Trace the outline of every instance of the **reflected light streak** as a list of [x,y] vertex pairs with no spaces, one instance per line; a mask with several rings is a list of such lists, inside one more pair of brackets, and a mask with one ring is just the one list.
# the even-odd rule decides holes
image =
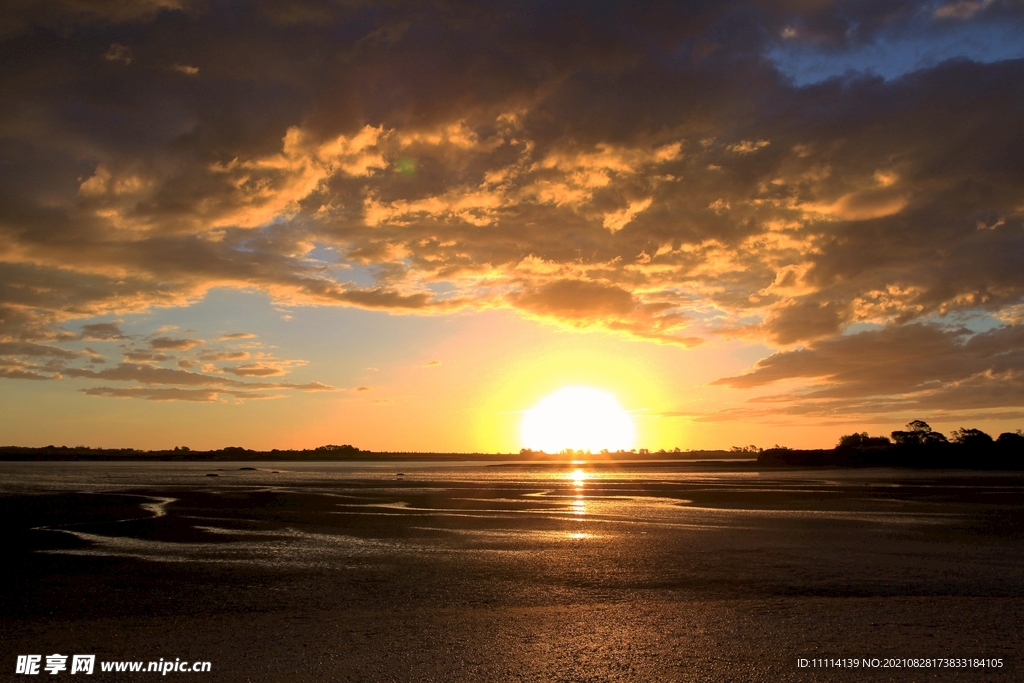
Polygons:
[[588,477],[588,474],[581,469],[578,468],[568,475],[571,480],[576,488],[583,488],[585,481]]
[[573,513],[578,516],[586,515],[586,504],[584,499],[582,495],[578,493],[576,500],[572,503]]

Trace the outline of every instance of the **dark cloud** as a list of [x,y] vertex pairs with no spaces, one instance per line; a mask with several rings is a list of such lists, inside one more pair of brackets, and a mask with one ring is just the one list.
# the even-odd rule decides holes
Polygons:
[[0,355],[9,356],[48,357],[67,359],[75,359],[82,355],[79,353],[54,346],[27,342],[0,342]]
[[244,386],[244,383],[226,378],[191,372],[184,370],[178,370],[134,363],[122,363],[117,366],[99,371],[75,368],[68,369],[66,373],[68,377],[122,381],[137,381],[144,384],[159,384],[189,386],[209,385],[222,386]]
[[[62,379],[61,373],[70,361],[86,356],[86,354],[61,348],[54,345],[15,341],[0,342],[0,377],[9,379],[48,380]],[[96,360],[95,355],[92,360]]]
[[[65,374],[69,377],[79,379],[91,379],[124,382],[137,382],[146,386],[131,386],[118,388],[96,387],[80,390],[87,395],[126,398],[137,398],[156,401],[191,401],[208,402],[220,400],[219,396],[230,396],[237,400],[280,398],[282,394],[259,393],[266,389],[309,391],[337,391],[335,387],[318,382],[299,384],[287,382],[247,382],[210,374],[191,372],[184,369],[173,369],[135,363],[122,363],[115,367],[99,371],[87,369],[69,368]],[[280,366],[295,365],[296,361],[276,361]],[[25,377],[35,379],[47,379],[44,377]],[[247,377],[245,373],[236,373]]]
[[124,388],[96,387],[81,390],[85,395],[121,398],[131,398],[158,401],[214,402],[220,400],[220,396],[228,396],[238,400],[252,400],[280,398],[281,395],[219,390],[195,389],[130,387]]
[[250,354],[248,352],[236,351],[220,351],[216,352],[212,351],[205,351],[199,355],[199,360],[204,361],[244,360],[249,358]]
[[126,338],[117,324],[113,323],[96,323],[81,326],[81,338],[91,340],[117,340]]
[[807,415],[860,415],[876,413],[944,412],[1015,407],[1024,407],[1024,325],[1010,325],[979,333],[927,323],[920,323],[886,328],[813,342],[807,348],[777,353],[758,362],[751,372],[712,383],[739,388],[755,388],[798,379],[806,388],[796,392],[762,396],[750,400],[750,408],[737,409],[736,413]]
[[517,302],[523,308],[547,315],[570,318],[602,319],[608,316],[626,316],[638,306],[630,293],[619,287],[602,283],[573,280],[560,280],[544,286],[533,292],[519,296]]
[[203,344],[203,340],[189,339],[180,339],[165,337],[158,337],[149,341],[152,349],[186,351]]
[[174,358],[165,354],[146,351],[126,351],[124,357],[126,360],[134,362],[162,362],[170,360]]
[[803,300],[784,307],[777,308],[767,322],[766,326],[776,340],[783,345],[807,339],[813,339],[830,336],[839,332],[843,324],[848,319],[840,305],[833,302],[823,304],[813,301]]
[[44,380],[52,380],[61,379],[61,375],[45,375],[30,370],[12,369],[0,367],[0,377],[11,379]]
[[215,402],[218,397],[218,391],[206,389],[192,389],[170,388],[154,389],[146,387],[123,387],[119,388],[103,387],[95,387],[81,390],[85,395],[121,398],[139,398],[152,401],[172,401]]
[[282,375],[286,372],[282,367],[260,363],[248,364],[223,368],[223,371],[234,375],[246,377],[261,377]]

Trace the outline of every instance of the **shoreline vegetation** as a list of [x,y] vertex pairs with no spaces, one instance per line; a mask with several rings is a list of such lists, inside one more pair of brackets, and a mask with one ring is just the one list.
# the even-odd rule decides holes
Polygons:
[[195,450],[185,447],[163,450],[113,449],[58,446],[32,447],[0,446],[0,461],[95,461],[152,462],[184,461],[195,462],[360,462],[459,461],[563,463],[568,459],[585,459],[587,465],[692,461],[742,461],[758,467],[903,467],[931,469],[971,469],[1024,470],[1024,435],[1021,431],[1001,433],[996,439],[977,429],[955,429],[950,440],[923,421],[914,419],[905,430],[891,432],[891,437],[869,436],[866,432],[844,435],[833,449],[795,449],[779,446],[763,449],[754,446],[734,447],[729,450],[637,450],[593,453],[568,449],[554,454],[524,449],[516,453],[373,452],[348,445],[325,445],[313,449],[260,451],[238,447],[228,447],[217,450]]
[[1002,433],[996,439],[978,429],[961,428],[952,432],[950,438],[934,430],[923,420],[914,420],[906,425],[906,430],[892,431],[891,437],[869,436],[866,432],[843,435],[834,449],[799,450],[779,447],[763,450],[758,455],[757,462],[760,467],[902,467],[929,469],[1024,470],[1024,433],[1020,430]]

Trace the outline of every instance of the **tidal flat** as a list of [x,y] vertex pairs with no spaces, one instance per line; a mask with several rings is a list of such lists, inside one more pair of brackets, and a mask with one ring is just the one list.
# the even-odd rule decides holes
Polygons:
[[[18,654],[95,654],[98,661],[209,660],[210,673],[168,673],[169,678],[222,681],[1016,681],[1024,670],[1024,476],[1018,473],[876,469],[758,471],[748,465],[681,463],[620,467],[507,465],[480,463],[7,463],[0,464],[0,510],[6,549],[0,588],[0,649],[9,680],[33,680],[13,673]],[[815,660],[879,660],[878,667],[821,668]],[[98,666],[89,680],[147,680],[156,674],[103,673]],[[939,667],[938,661],[1001,660],[1001,667]],[[905,660],[935,660],[925,668],[891,667]]]

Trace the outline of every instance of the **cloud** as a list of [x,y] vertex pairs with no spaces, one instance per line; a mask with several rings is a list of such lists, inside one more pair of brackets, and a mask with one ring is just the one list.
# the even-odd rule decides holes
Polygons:
[[850,221],[859,221],[885,217],[898,213],[908,205],[908,198],[897,188],[878,188],[848,193],[827,204],[815,203],[799,204],[795,205],[804,212],[816,214],[828,219]]
[[[777,50],[806,47],[854,57],[860,47],[918,37],[940,47],[953,26],[969,26],[984,39],[995,17],[1003,26],[1024,28],[1024,13],[1012,3],[950,2],[919,11],[917,4],[872,5],[731,3],[672,7],[629,4],[527,7],[510,15],[500,7],[385,4],[369,14],[357,2],[287,8],[193,6],[185,2],[91,3],[68,1],[16,5],[0,21],[4,50],[4,182],[0,184],[0,343],[65,348],[66,356],[0,351],[10,375],[81,378],[69,329],[80,322],[190,305],[215,288],[258,289],[282,305],[348,306],[413,315],[504,308],[572,327],[604,330],[641,340],[689,345],[737,335],[775,349],[802,342],[831,374],[791,376],[791,380],[857,386],[829,349],[842,347],[852,326],[866,323],[896,335],[920,328],[951,336],[970,321],[1013,320],[1024,300],[1023,104],[1018,96],[1024,61],[945,59],[911,66],[889,79],[858,71],[801,87],[778,69]],[[178,376],[182,387],[228,387],[228,377],[281,377],[286,367],[227,349],[202,349],[202,362],[234,365]],[[145,362],[198,349],[203,341],[157,336]],[[115,341],[126,336],[114,322],[83,324],[80,339]],[[745,383],[792,366],[771,355]],[[143,377],[140,354],[106,373]],[[968,374],[959,395],[996,385]],[[251,333],[234,332],[220,340],[252,339]],[[966,369],[970,354],[948,359]]]
[[620,287],[597,282],[574,280],[560,280],[541,287],[531,293],[519,295],[516,303],[526,309],[545,315],[574,319],[600,319],[608,315],[619,316],[627,315],[634,310],[637,304],[632,295]]
[[128,65],[132,64],[133,59],[131,47],[113,42],[103,56],[107,61],[118,62]]
[[749,390],[798,379],[805,387],[799,391],[755,397],[747,409],[759,414],[852,415],[922,411],[954,411],[1024,407],[1024,326],[1012,325],[972,334],[967,328],[946,328],[930,322],[882,328],[818,341],[800,349],[776,353],[758,362],[750,372],[711,383]]
[[362,307],[373,309],[421,309],[426,307],[430,301],[431,297],[424,293],[418,293],[406,295],[394,290],[379,288],[377,289],[352,289],[345,291],[340,291],[332,296],[335,300],[358,305]]
[[250,353],[241,351],[204,351],[199,356],[199,360],[204,361],[245,360],[250,357]]
[[139,398],[152,401],[178,401],[201,402],[213,402],[217,400],[218,391],[205,389],[192,389],[170,388],[155,389],[143,387],[123,387],[119,388],[101,387],[96,387],[81,390],[85,395],[121,398]]
[[277,398],[282,398],[280,394],[266,394],[219,390],[167,388],[156,389],[140,387],[114,388],[105,387],[97,387],[81,390],[85,395],[119,398],[131,398],[155,401],[217,402],[221,395],[230,396],[238,400],[259,400]]
[[434,367],[442,365],[440,360],[432,360],[427,363],[425,367]]
[[280,385],[282,388],[293,389],[297,390],[319,392],[317,391],[337,391],[338,389],[329,385],[314,381],[309,383],[299,385],[295,384],[284,384]]
[[222,367],[221,371],[243,377],[259,377],[280,376],[285,374],[295,367],[306,365],[307,361],[299,360],[286,360],[273,358],[268,354],[258,353],[256,362],[240,365]]
[[239,376],[248,377],[260,377],[280,375],[284,374],[285,370],[279,366],[269,365],[262,363],[248,364],[223,368],[223,371]]
[[514,295],[514,302],[517,307],[543,317],[560,321],[579,327],[599,326],[612,331],[624,332],[632,336],[688,346],[700,343],[701,339],[680,336],[676,333],[686,327],[686,319],[672,311],[672,303],[662,302],[642,303],[629,292],[618,286],[600,282],[577,280],[556,280],[531,292]]
[[27,370],[16,369],[0,368],[0,377],[11,379],[44,380],[54,380],[61,379],[61,375],[46,375]]
[[841,305],[835,302],[822,303],[805,300],[800,300],[778,308],[769,317],[765,324],[779,344],[790,344],[801,340],[823,338],[839,332],[843,324],[850,318]]
[[129,361],[138,362],[157,363],[171,360],[174,358],[165,354],[146,351],[125,351],[124,358]]
[[739,154],[750,154],[766,147],[770,144],[769,140],[746,140],[727,146],[728,151]]
[[604,227],[614,233],[628,225],[638,214],[648,208],[651,204],[652,200],[648,198],[628,203],[627,207],[605,215],[603,223]]
[[76,368],[69,368],[65,373],[68,377],[122,381],[137,381],[146,385],[159,384],[189,386],[208,385],[233,386],[244,386],[244,383],[226,378],[191,372],[135,363],[121,363],[117,366],[99,371]]
[[158,337],[149,341],[152,349],[167,350],[186,351],[203,344],[203,340],[189,339],[177,339],[166,337]]
[[[230,396],[237,400],[279,398],[285,395],[278,393],[261,393],[269,389],[314,392],[338,391],[335,387],[317,381],[301,384],[285,382],[247,382],[219,376],[134,363],[121,363],[117,367],[98,371],[70,367],[65,374],[70,378],[130,382],[137,382],[146,386],[131,386],[118,388],[96,387],[80,390],[87,395],[123,398],[137,398],[155,401],[187,401],[210,402],[219,400],[219,396]],[[25,377],[35,379],[44,379],[44,377]],[[181,367],[192,367],[191,363]]]
[[103,341],[125,339],[125,336],[116,323],[94,323],[81,326],[81,338],[88,340],[101,340]]
[[67,359],[74,359],[82,356],[79,353],[54,346],[27,342],[0,342],[0,355],[7,356],[48,357]]
[[995,0],[958,0],[958,1],[946,3],[936,8],[933,13],[936,18],[945,19],[966,20],[971,18],[980,11],[988,7],[993,4]]

